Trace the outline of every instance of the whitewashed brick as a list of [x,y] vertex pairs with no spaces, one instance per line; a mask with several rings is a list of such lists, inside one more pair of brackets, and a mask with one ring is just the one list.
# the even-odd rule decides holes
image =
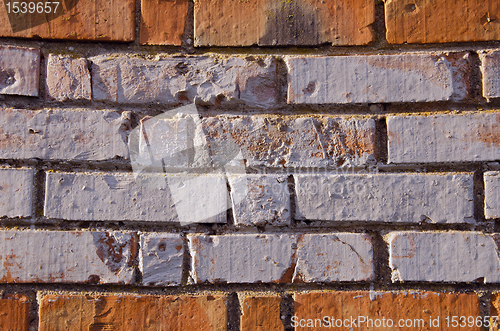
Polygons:
[[484,203],[484,208],[485,218],[488,219],[500,218],[500,172],[495,171],[484,173],[484,188],[485,192]]
[[415,53],[413,54],[354,56],[325,56],[317,57],[289,56],[285,58],[288,69],[288,103],[300,104],[355,103],[420,102],[455,100],[462,100],[468,97],[468,81],[469,69],[467,53]]
[[276,104],[277,96],[276,67],[275,60],[269,56],[261,59],[250,60],[240,57],[215,58],[202,56],[190,57],[163,58],[156,60],[122,57],[97,56],[92,59],[92,77],[93,99],[97,101],[105,101],[123,103],[151,103],[174,104],[183,103],[187,101],[201,104],[218,105],[222,102],[242,103],[248,106],[267,108]]
[[466,173],[434,174],[366,174],[332,175],[321,174],[313,175],[294,175],[296,186],[296,219],[302,219],[332,221],[366,221],[418,223],[423,221],[433,223],[474,223],[473,212],[473,175]]
[[0,46],[0,94],[5,94],[29,96],[38,96],[40,67],[40,49],[6,46]]
[[132,173],[47,173],[44,215],[50,218],[73,220],[100,221],[108,220],[113,221],[126,220],[164,222],[179,222],[183,224],[194,223],[226,223],[227,197],[226,181],[221,174],[207,175],[176,175],[154,174],[141,176],[136,179]]
[[134,235],[129,233],[111,232],[95,232],[73,231],[69,232],[57,231],[0,231],[0,258],[3,268],[0,269],[0,280],[4,283],[83,283],[87,282],[98,283],[122,283],[129,284],[134,280],[133,260],[134,262],[135,240]]
[[387,118],[388,141],[388,163],[475,162],[481,161],[496,160],[500,158],[500,149],[499,144],[500,140],[499,131],[500,113],[463,113],[465,114],[421,116],[391,116]]
[[69,56],[49,54],[46,65],[47,66],[46,85],[45,91],[47,100],[52,101],[81,100],[91,100],[91,84],[90,73],[88,69],[86,60],[82,58],[75,59]]
[[128,151],[126,143],[130,114],[125,112],[121,114],[111,111],[89,111],[44,110],[36,111],[0,108],[0,159],[23,159],[36,158],[54,160],[62,159],[69,160],[105,160],[117,157],[128,158]]
[[237,117],[213,117],[205,119],[202,124],[211,148],[211,154],[212,158],[229,149],[227,145],[232,142],[240,149],[247,166],[286,167],[349,167],[366,165],[375,162],[375,123],[373,119],[333,117],[304,117],[282,116],[277,117],[265,116],[241,116]]
[[255,225],[260,226],[267,225],[280,226],[289,225],[291,217],[290,208],[290,195],[287,182],[287,176],[281,175],[269,175],[243,174],[241,175],[229,175],[228,179],[231,189],[232,204],[234,219],[236,225],[245,225],[250,226]]
[[500,51],[496,50],[497,51],[487,51],[479,53],[481,64],[480,68],[482,73],[483,85],[483,96],[490,101],[489,99],[500,98]]
[[298,238],[296,274],[293,279],[299,279],[306,282],[361,281],[373,279],[374,273],[372,239],[366,234],[342,233],[327,233],[325,234],[306,234]]
[[180,285],[182,278],[182,270],[184,249],[182,237],[178,234],[162,233],[149,233],[140,235],[140,244],[139,267],[142,274],[142,284],[150,286],[161,286]]
[[296,244],[296,236],[288,234],[265,234],[261,235],[249,234],[238,234],[236,235],[215,236],[201,235],[188,235],[189,244],[191,255],[191,276],[194,282],[199,283],[207,282],[212,283],[245,283],[268,282],[291,282],[294,269],[294,250],[292,246]]
[[400,281],[454,282],[474,282],[495,283],[500,282],[500,264],[497,243],[499,239],[497,235],[492,235],[475,232],[463,232],[454,231],[450,232],[392,232],[385,237],[390,246],[390,264],[393,282]]
[[34,169],[0,169],[0,216],[15,217],[30,217],[32,214],[33,183]]

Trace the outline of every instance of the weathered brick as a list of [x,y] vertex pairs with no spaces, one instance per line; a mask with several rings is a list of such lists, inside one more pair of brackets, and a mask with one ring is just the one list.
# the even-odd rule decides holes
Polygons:
[[491,235],[478,232],[464,232],[453,231],[449,232],[392,232],[385,237],[390,246],[389,252],[390,256],[389,260],[392,271],[392,278],[394,282],[399,281],[455,282],[467,282],[496,283],[500,282],[500,262],[498,256],[498,248],[497,243],[500,238],[496,235]]
[[223,331],[227,330],[227,305],[225,296],[217,295],[193,296],[182,295],[178,296],[128,295],[47,295],[41,298],[39,331],[78,330],[114,330],[118,331],[145,330],[155,331],[160,330],[168,330],[177,331],[192,330]]
[[188,14],[189,1],[185,0],[164,1],[160,0],[143,0],[141,3],[141,16],[140,39],[140,43],[144,45],[181,45],[181,38],[185,31],[186,21]]
[[239,175],[229,175],[228,179],[231,189],[232,204],[234,219],[236,225],[254,225],[261,226],[265,225],[282,226],[290,224],[291,215],[290,198],[290,193],[288,189],[287,176],[281,175],[263,175],[241,174]]
[[11,217],[28,217],[32,216],[33,181],[34,173],[33,169],[0,169],[0,217],[4,216]]
[[[133,173],[77,173],[51,172],[47,173],[46,186],[47,193],[45,202],[44,213],[45,217],[72,220],[118,221],[127,220],[163,222],[200,223],[226,223],[227,197],[226,182],[222,174],[204,175],[176,175],[154,174],[140,176],[135,179]],[[193,206],[205,206],[205,208],[193,208]]]
[[363,103],[414,102],[423,102],[457,100],[467,99],[469,95],[468,77],[469,73],[468,53],[410,53],[409,54],[356,56],[322,56],[318,57],[286,56],[285,60],[288,67],[288,103],[294,104]]
[[[481,318],[480,304],[478,295],[474,293],[445,293],[425,291],[384,292],[372,291],[335,291],[324,292],[294,293],[295,308],[292,323],[296,330],[331,330],[332,328],[346,330],[450,330],[482,330],[480,326],[475,325],[476,317]],[[461,326],[452,327],[452,316],[471,316],[475,319],[471,324],[466,320],[465,328],[462,320]],[[445,317],[449,318],[448,323]]]
[[[491,326],[490,326],[489,330],[494,331],[498,331],[500,328],[500,321],[498,320],[498,316],[500,316],[500,293],[498,292],[494,292],[491,297],[490,316],[493,316],[490,319]],[[493,317],[496,316],[496,318]]]
[[179,234],[159,233],[148,233],[140,235],[140,241],[139,268],[142,273],[142,284],[147,285],[165,286],[172,285],[180,285],[182,278],[182,270],[184,250],[183,241]]
[[[14,1],[5,1],[5,6],[0,6],[0,37],[7,37],[84,40],[113,41],[120,41],[125,42],[134,40],[135,28],[135,0],[114,1],[100,0],[95,0],[91,3],[85,0],[77,1],[64,0],[59,2],[52,2],[48,14],[49,9],[45,2],[44,13],[35,12],[30,14],[29,7],[27,13],[14,13]],[[8,11],[7,2],[10,3],[10,15]],[[23,4],[18,3],[21,9]]]
[[5,283],[83,283],[87,282],[96,283],[131,283],[134,278],[133,264],[135,257],[135,236],[130,233],[109,232],[63,231],[0,231],[0,241],[4,243],[0,247],[1,264],[5,267],[0,270],[0,282]]
[[484,211],[486,219],[500,218],[500,177],[500,172],[496,171],[486,172],[484,174]]
[[375,123],[374,119],[321,117],[299,117],[243,116],[238,117],[210,117],[201,122],[211,148],[212,157],[219,154],[218,145],[223,147],[229,142],[236,144],[240,149],[247,166],[286,167],[350,167],[366,165],[375,162]]
[[321,1],[307,0],[298,2],[287,1],[279,2],[268,0],[225,1],[195,0],[195,46],[249,46],[255,44],[264,46],[277,45],[317,45],[327,43],[334,45],[363,45],[374,41],[374,35],[371,27],[375,19],[375,2],[371,0],[329,0]]
[[[373,257],[370,239],[366,236],[361,234],[333,234],[306,235],[300,234],[242,234],[219,236],[197,235],[188,235],[189,245],[191,253],[191,278],[198,283],[247,283],[266,282],[283,283],[321,281],[327,282],[334,281],[367,280],[373,276]],[[316,243],[322,243],[330,247],[324,247]]]
[[497,21],[500,14],[500,7],[497,0],[487,0],[472,2],[465,0],[442,0],[438,2],[430,0],[391,0],[385,2],[386,41],[393,44],[412,43],[434,43],[500,40],[500,26]]
[[[40,65],[40,49],[27,48],[7,46],[0,46],[0,94],[5,94],[29,96],[38,96]],[[1,16],[0,12],[0,29],[2,29]],[[0,11],[4,8],[0,5]]]
[[19,294],[4,294],[0,300],[0,330],[19,331],[28,331],[29,319],[29,303],[28,299],[25,295]]
[[92,59],[92,84],[94,100],[123,103],[149,103],[176,104],[188,102],[195,102],[201,104],[218,105],[224,102],[246,104],[247,106],[267,108],[276,104],[277,97],[276,64],[273,58],[234,57],[218,58],[202,56],[175,58],[163,58],[156,60],[122,57],[97,56]]
[[83,100],[81,99],[91,100],[91,90],[90,73],[87,66],[86,60],[82,58],[74,59],[71,57],[52,54],[49,54],[47,61],[46,92],[46,98],[50,101]]
[[33,111],[27,110],[0,108],[0,159],[25,159],[36,158],[54,160],[60,159],[69,160],[104,160],[119,157],[128,158],[128,151],[126,143],[127,129],[129,125],[129,113],[125,112],[121,114],[111,111],[93,111],[87,110],[83,111],[63,110],[58,109]]
[[500,159],[500,151],[499,144],[500,140],[499,131],[500,113],[469,113],[449,115],[413,116],[389,116],[387,120],[388,142],[388,163],[428,163],[451,162],[474,162]]
[[284,331],[284,326],[281,319],[280,306],[281,300],[280,296],[274,295],[253,295],[251,296],[245,296],[242,301],[242,310],[240,319],[241,329],[243,331],[267,331],[271,330],[276,331]]
[[295,175],[296,197],[296,209],[295,218],[300,219],[335,221],[365,221],[417,223],[421,222],[444,223],[474,223],[473,188],[473,175],[466,173],[432,174],[418,174],[403,173],[399,174],[359,174],[333,175],[321,174]]
[[358,281],[364,281],[373,279],[374,275],[374,266],[372,241],[369,236],[364,234],[343,233],[307,234],[298,238],[297,256],[296,268],[294,277],[297,281],[310,282]]
[[[500,51],[486,51],[484,52],[480,52],[479,55],[481,60],[481,64],[480,68],[482,73],[483,87],[483,96],[490,101],[489,99],[500,98]],[[500,24],[496,23],[499,27],[500,32]]]

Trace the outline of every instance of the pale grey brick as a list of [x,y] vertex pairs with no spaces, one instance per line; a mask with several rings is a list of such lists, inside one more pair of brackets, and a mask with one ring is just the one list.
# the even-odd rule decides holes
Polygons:
[[38,49],[8,46],[0,46],[0,94],[5,94],[29,96],[38,96],[40,67],[40,50]]
[[75,59],[69,56],[49,54],[46,65],[47,66],[46,85],[45,91],[47,100],[52,101],[81,100],[91,100],[91,82],[89,69],[88,69],[86,60],[82,58]]
[[469,96],[468,85],[469,66],[467,53],[414,53],[412,54],[353,56],[327,56],[315,57],[289,56],[285,58],[288,69],[288,103],[302,104],[355,103],[421,102],[455,100],[463,100]]
[[164,286],[179,285],[182,280],[182,272],[184,247],[182,238],[179,234],[165,233],[145,233],[140,236],[140,244],[139,267],[142,274],[142,284],[149,286]]
[[484,188],[485,192],[484,203],[484,211],[486,219],[500,218],[500,172],[495,171],[484,173]]
[[500,148],[498,144],[500,138],[499,131],[500,113],[465,113],[463,114],[419,116],[390,116],[387,120],[388,142],[388,163],[427,163],[450,162],[474,162],[500,159]]
[[0,169],[0,216],[15,217],[28,217],[32,216],[33,183],[34,169]]
[[479,232],[415,232],[392,232],[385,237],[390,246],[389,259],[393,282],[400,281],[452,282],[474,282],[495,283],[500,282],[500,264],[497,243],[499,239],[497,235],[484,234]]
[[0,231],[0,259],[3,266],[0,270],[0,278],[2,282],[13,283],[74,283],[97,282],[102,284],[111,283],[121,283],[130,284],[134,278],[133,266],[135,246],[135,238],[133,234],[116,232],[54,231]]
[[325,234],[308,234],[298,237],[297,260],[296,273],[293,279],[298,279],[307,282],[361,281],[373,279],[374,275],[373,252],[372,241],[370,237],[364,234],[344,233],[327,233]]
[[92,73],[93,99],[97,101],[105,101],[123,103],[151,103],[174,104],[188,101],[202,104],[217,105],[222,102],[239,103],[254,107],[262,107],[266,108],[276,104],[277,96],[276,67],[275,60],[269,56],[262,59],[248,60],[241,57],[234,57],[218,58],[202,56],[177,58],[163,58],[156,60],[149,60],[137,58],[121,57],[98,56],[93,58]]
[[290,209],[290,195],[287,182],[287,176],[280,175],[239,174],[241,175],[229,175],[228,179],[231,189],[232,204],[234,219],[236,225],[259,225],[257,226],[269,225],[278,226],[289,225],[291,216]]
[[487,51],[479,53],[481,64],[480,68],[482,73],[483,85],[483,96],[488,100],[496,98],[500,98],[500,51],[497,50],[493,51]]
[[296,186],[296,219],[302,219],[332,221],[367,221],[416,223],[420,222],[443,223],[474,223],[473,212],[473,175],[466,173],[434,174],[365,174],[331,175],[322,174],[312,175],[294,175]]
[[153,174],[141,176],[136,179],[132,173],[60,173],[47,173],[46,186],[46,197],[44,211],[46,217],[58,219],[96,221],[113,220],[117,221],[122,220],[165,222],[179,222],[183,224],[194,223],[226,223],[227,197],[226,182],[222,175],[177,175]]
[[52,160],[105,160],[117,157],[128,158],[128,151],[126,143],[130,114],[125,112],[121,114],[111,111],[97,111],[83,110],[79,111],[67,110],[45,110],[35,111],[0,108],[0,159],[25,159],[36,158]]

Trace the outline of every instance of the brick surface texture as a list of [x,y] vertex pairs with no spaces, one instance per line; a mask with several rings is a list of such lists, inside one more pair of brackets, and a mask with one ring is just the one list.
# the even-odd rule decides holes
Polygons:
[[436,2],[429,0],[416,1],[412,0],[390,0],[385,2],[385,20],[387,29],[386,36],[388,42],[393,44],[414,43],[442,43],[500,40],[500,26],[497,21],[500,14],[500,7],[496,0],[485,0],[473,3],[467,0],[447,0]]
[[38,96],[39,88],[40,56],[40,50],[38,49],[16,47],[0,46],[0,94],[4,94],[30,96],[34,97]]
[[483,97],[489,100],[490,99],[500,98],[500,51],[488,51],[486,52],[481,52],[479,55],[481,60],[481,64],[480,68],[482,73],[483,79]]
[[310,0],[299,2],[275,2],[268,0],[252,0],[243,2],[223,1],[195,0],[195,46],[250,46],[256,44],[261,46],[280,45],[314,45],[326,43],[336,45],[364,45],[374,41],[374,34],[371,26],[375,19],[375,2],[371,0],[350,0],[346,1],[330,0],[319,2]]
[[[294,301],[295,307],[294,312],[295,322],[292,317],[292,323],[296,326],[295,330],[330,330],[334,328],[347,329],[373,330],[378,328],[389,330],[424,330],[449,329],[444,318],[448,316],[480,316],[480,304],[478,295],[474,293],[445,293],[425,291],[386,292],[372,291],[354,291],[350,292],[332,291],[319,292],[315,291],[308,293],[294,293]],[[462,326],[457,325],[456,330],[481,330],[481,327],[462,323]],[[451,325],[451,318],[447,324]],[[322,318],[327,317],[326,322]]]
[[203,296],[190,296],[184,295],[176,296],[128,295],[46,295],[41,299],[39,331],[70,330],[89,330],[110,329],[119,331],[136,330],[172,330],[176,331],[189,330],[205,330],[222,331],[227,330],[227,319],[226,298],[222,296],[207,295]]
[[33,169],[9,169],[0,169],[0,216],[15,217],[28,217],[32,216],[33,208],[32,200],[33,196],[34,172]]
[[[0,37],[16,37],[29,38],[38,37],[50,39],[88,40],[105,41],[134,41],[135,19],[135,0],[125,0],[114,2],[103,0],[96,0],[91,4],[87,1],[60,1],[58,6],[53,3],[40,12],[40,7],[31,14],[29,7],[24,10],[19,2],[19,13],[15,13],[14,3],[12,1],[10,15],[7,6],[0,7]],[[41,2],[46,7],[45,2]]]
[[484,208],[485,217],[488,219],[500,218],[500,206],[499,202],[500,192],[500,172],[494,171],[484,173],[484,187],[485,191]]
[[18,294],[8,295],[10,294],[4,294],[0,300],[0,310],[2,313],[0,316],[0,330],[19,331],[28,331],[29,323],[29,303],[28,299],[26,295]]
[[90,74],[85,58],[73,59],[70,57],[50,54],[47,61],[47,69],[46,96],[47,100],[52,101],[81,100],[91,100],[91,81]]
[[270,330],[281,331],[285,331],[284,326],[280,317],[280,308],[281,298],[278,296],[250,296],[243,298],[242,306],[241,319],[240,323],[242,331],[266,331]]
[[166,1],[158,0],[146,0],[141,2],[141,16],[140,39],[140,43],[144,45],[181,45],[182,41],[182,37],[185,32],[189,3],[187,0]]

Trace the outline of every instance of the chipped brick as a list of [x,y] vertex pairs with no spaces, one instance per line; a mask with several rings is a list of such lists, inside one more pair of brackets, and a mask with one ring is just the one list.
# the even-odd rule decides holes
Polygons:
[[91,90],[90,73],[87,66],[86,60],[82,58],[74,59],[68,56],[49,54],[47,61],[46,92],[46,97],[48,101],[86,100],[91,100]]
[[[40,65],[40,50],[38,49],[27,48],[7,46],[0,46],[0,94],[6,94],[38,97]],[[4,8],[0,5],[0,10]],[[2,25],[0,22],[0,30]]]

